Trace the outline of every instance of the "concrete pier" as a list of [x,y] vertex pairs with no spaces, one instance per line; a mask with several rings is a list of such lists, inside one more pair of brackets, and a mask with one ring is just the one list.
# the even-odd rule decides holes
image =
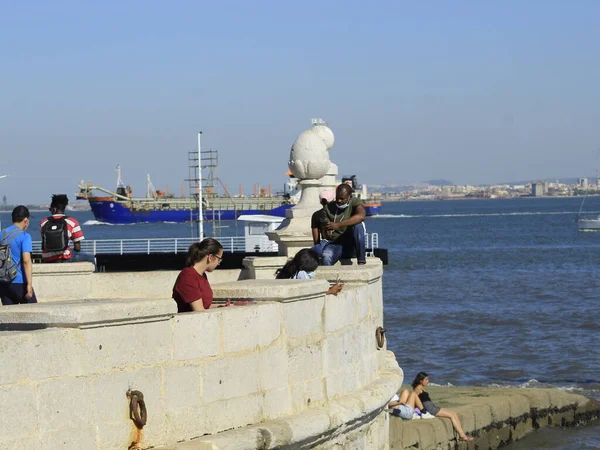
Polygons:
[[390,417],[390,448],[395,450],[414,449],[424,450],[433,449],[497,449],[522,438],[532,431],[542,427],[569,427],[586,424],[600,418],[600,402],[579,395],[555,389],[441,387],[429,386],[427,390],[437,406],[458,411],[465,432],[476,439],[471,442],[459,441],[449,419],[442,418],[411,420],[403,420],[397,417]]

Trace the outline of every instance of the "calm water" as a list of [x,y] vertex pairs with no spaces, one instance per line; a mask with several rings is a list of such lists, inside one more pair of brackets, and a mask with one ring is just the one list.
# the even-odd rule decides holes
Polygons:
[[[390,264],[385,268],[384,285],[385,315],[389,349],[395,352],[409,382],[418,371],[427,371],[436,384],[499,386],[554,387],[600,398],[600,233],[578,233],[574,219],[580,205],[580,199],[519,199],[515,200],[490,200],[384,203],[384,215],[367,220],[368,232],[379,232],[381,246],[390,249]],[[190,235],[190,224],[156,224],[113,226],[97,224],[90,213],[73,213],[84,226],[85,236],[91,239],[161,237],[186,237]],[[600,425],[573,431],[543,431],[509,447],[513,449],[538,448],[566,449],[575,448],[600,448]],[[587,199],[585,209],[600,211],[600,199]],[[8,215],[1,214],[3,225],[8,224]],[[232,228],[226,228],[222,234],[236,234]],[[45,213],[35,213],[35,220],[43,218]]]

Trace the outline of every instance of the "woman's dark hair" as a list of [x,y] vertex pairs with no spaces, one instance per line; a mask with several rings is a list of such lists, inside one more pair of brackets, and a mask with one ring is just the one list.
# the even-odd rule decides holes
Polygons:
[[287,262],[282,268],[277,271],[276,276],[277,279],[287,279],[294,278],[297,272],[302,271],[310,272],[316,270],[318,266],[318,256],[316,252],[310,249],[302,249],[295,255],[293,259]]
[[199,242],[194,243],[189,247],[188,254],[186,265],[188,268],[200,261],[208,255],[217,255],[219,251],[223,249],[223,245],[215,239],[211,238],[207,238]]
[[424,372],[419,372],[411,384],[412,388],[415,389],[424,379],[428,377],[428,374]]

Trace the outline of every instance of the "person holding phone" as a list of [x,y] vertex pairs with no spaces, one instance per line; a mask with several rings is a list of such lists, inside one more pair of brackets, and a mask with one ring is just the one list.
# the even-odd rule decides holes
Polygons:
[[[310,279],[314,278],[314,272],[319,266],[318,256],[316,252],[310,249],[302,249],[276,273],[276,279]],[[341,291],[343,287],[338,275],[336,282],[328,289],[326,293],[335,295]]]
[[322,222],[319,230],[315,230],[315,224],[311,225],[313,229],[313,240],[315,244],[312,248],[322,259],[322,264],[328,266],[333,265],[343,257],[349,258],[355,255],[359,264],[366,264],[366,246],[364,222],[366,212],[362,200],[352,197],[353,189],[347,184],[341,184],[336,188],[335,199],[324,204],[321,215]]

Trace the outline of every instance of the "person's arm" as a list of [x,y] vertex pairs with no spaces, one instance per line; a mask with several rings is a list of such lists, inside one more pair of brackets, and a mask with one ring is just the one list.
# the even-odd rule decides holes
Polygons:
[[320,240],[320,232],[319,228],[312,228],[312,233],[313,241],[315,245],[319,244]]
[[362,205],[356,205],[354,212],[348,219],[338,222],[330,222],[326,225],[328,229],[338,230],[343,227],[352,226],[363,222],[366,217],[366,211]]
[[81,252],[81,241],[85,239],[79,223],[74,219],[70,217],[67,219],[73,222],[73,226],[69,229],[70,233],[70,237],[73,242],[73,247],[75,252]]
[[30,252],[24,252],[21,256],[21,263],[26,280],[26,291],[25,298],[29,299],[33,296],[32,277],[32,261]]
[[190,305],[193,311],[200,311],[205,310],[204,306],[203,305],[202,299],[198,299],[198,300],[191,302]]

